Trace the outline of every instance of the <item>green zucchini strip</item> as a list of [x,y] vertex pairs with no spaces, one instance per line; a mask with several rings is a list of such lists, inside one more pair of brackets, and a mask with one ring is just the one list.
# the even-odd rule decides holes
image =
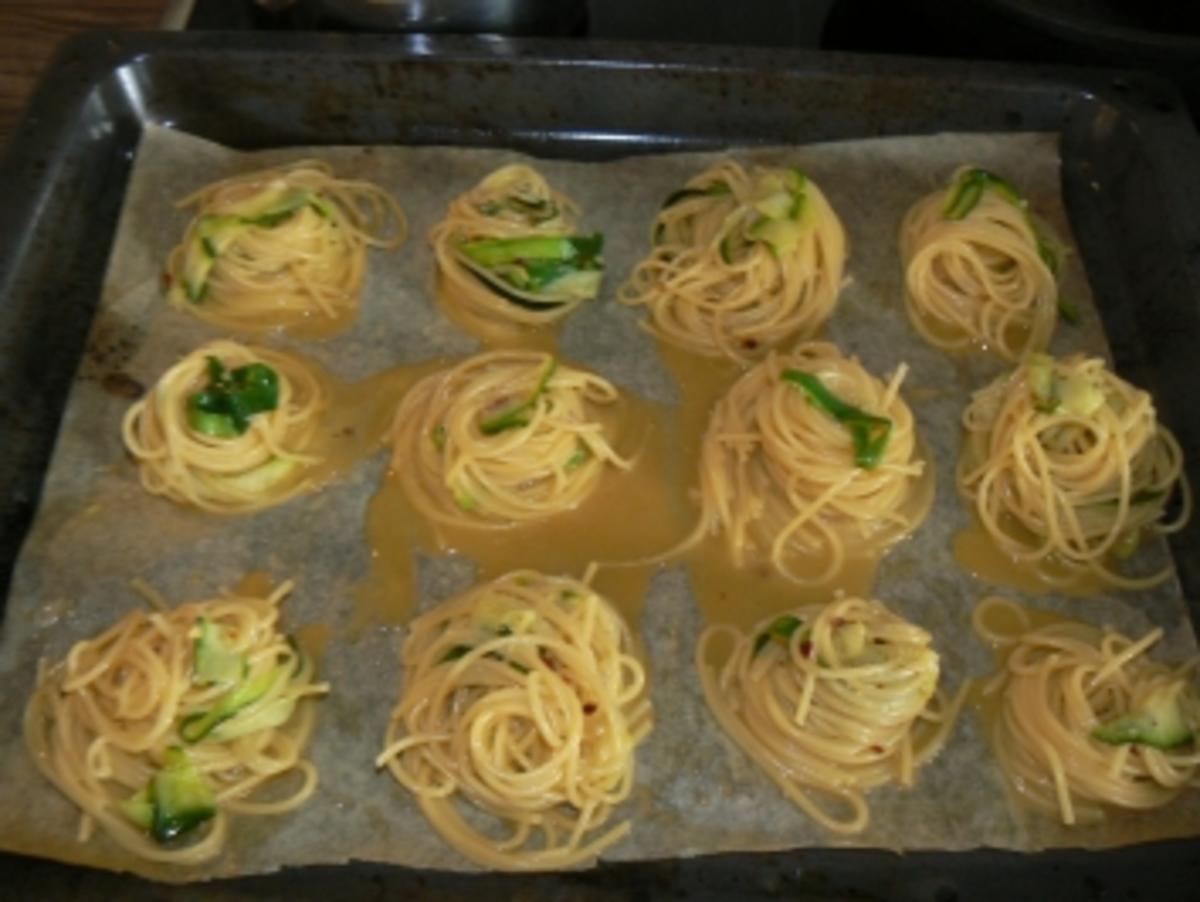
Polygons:
[[[979,204],[985,190],[992,190],[1022,211],[1024,218],[1034,237],[1038,255],[1053,275],[1057,276],[1059,267],[1058,257],[1049,241],[1036,224],[1029,211],[1027,202],[1012,184],[1003,178],[982,168],[973,168],[960,177],[955,190],[943,207],[943,217],[950,220],[962,220]],[[1069,322],[1075,322],[1072,313],[1077,317],[1077,312],[1069,305],[1060,305],[1060,311]]]
[[183,289],[188,301],[200,304],[207,296],[211,271],[219,258],[249,228],[274,228],[290,219],[306,206],[323,218],[329,218],[333,213],[327,202],[307,189],[300,188],[292,189],[271,185],[224,213],[202,215],[197,222],[194,238],[187,245],[182,274]]
[[1138,709],[1101,724],[1092,731],[1092,737],[1107,744],[1142,744],[1161,749],[1169,749],[1190,743],[1194,737],[1193,730],[1186,720],[1178,697],[1186,690],[1183,684],[1177,683],[1154,688],[1143,701]]
[[215,795],[200,772],[181,747],[172,745],[165,750],[163,767],[153,776],[145,788],[118,804],[118,808],[133,823],[149,833],[156,842],[163,845],[173,842],[215,816],[217,807]]
[[[665,210],[679,203],[696,198],[727,196],[733,192],[728,182],[718,181],[703,187],[685,187],[672,192],[663,202],[660,207],[660,211]],[[655,228],[653,240],[654,244],[661,244],[665,233],[665,226],[660,223]]]
[[576,236],[533,236],[504,239],[483,239],[459,243],[459,249],[472,261],[490,269],[499,265],[535,260],[544,261],[554,260],[565,261],[594,258],[603,250],[603,234],[595,233],[590,235]]
[[206,388],[188,397],[188,424],[197,433],[220,438],[231,438],[245,433],[249,427],[251,416],[277,409],[279,389],[277,372],[265,364],[258,362],[227,371],[219,359],[210,355],[208,362],[210,382]]
[[205,617],[199,617],[196,622],[198,634],[194,642],[193,661],[193,682],[200,685],[223,684],[234,684],[245,677],[247,666],[246,656],[228,647],[217,624]]
[[856,465],[864,469],[873,469],[878,465],[887,448],[893,424],[890,419],[870,414],[840,399],[826,388],[817,375],[798,370],[788,369],[781,374],[783,379],[801,390],[815,406],[844,425],[850,431],[854,446]]
[[666,209],[685,200],[702,197],[715,197],[728,195],[733,191],[727,182],[717,181],[703,187],[685,187],[672,192],[663,202],[660,209]]
[[193,744],[202,740],[221,724],[229,720],[266,695],[278,681],[289,679],[286,666],[279,665],[270,668],[255,676],[241,681],[221,697],[213,708],[188,715],[180,722],[179,734],[186,743]]
[[802,620],[789,613],[778,617],[768,626],[767,630],[757,635],[754,642],[752,656],[757,656],[772,639],[786,647],[793,634],[804,625]]
[[594,298],[599,292],[604,268],[600,255],[604,244],[603,234],[595,234],[574,236],[526,236],[504,239],[483,239],[461,242],[457,248],[463,264],[492,291],[519,305],[536,309],[577,300]]
[[545,391],[557,367],[557,361],[551,358],[544,368],[534,389],[525,399],[514,406],[506,409],[497,414],[482,421],[480,425],[481,431],[486,435],[495,435],[510,429],[526,426],[529,422],[529,414]]

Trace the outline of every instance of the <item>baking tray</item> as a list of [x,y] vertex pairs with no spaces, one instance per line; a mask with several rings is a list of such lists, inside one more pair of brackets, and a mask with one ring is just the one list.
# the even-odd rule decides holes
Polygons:
[[[1120,373],[1154,393],[1160,414],[1182,442],[1194,486],[1200,481],[1200,209],[1200,142],[1173,88],[1138,74],[800,52],[471,38],[152,33],[86,35],[64,45],[44,78],[0,166],[0,496],[9,499],[0,516],[0,590],[6,595],[13,562],[32,517],[69,385],[84,349],[137,140],[145,124],[167,125],[238,148],[315,144],[440,144],[513,148],[541,156],[599,160],[640,153],[956,131],[1051,131],[1061,136],[1063,195]],[[1200,870],[1200,839],[1097,852],[1062,850],[1034,855],[984,850],[963,854],[817,850],[608,865],[580,873],[528,876],[450,874],[373,865],[310,868],[170,890],[172,898],[365,898],[404,892],[450,899],[492,894],[591,899],[661,896],[974,900],[1061,897],[1144,899],[1191,898]],[[0,885],[15,898],[162,898],[166,889],[135,879],[6,854],[0,857]],[[1199,517],[1171,543],[1186,598],[1200,598],[1200,524]],[[99,371],[118,371],[129,349],[102,342],[88,351]]]

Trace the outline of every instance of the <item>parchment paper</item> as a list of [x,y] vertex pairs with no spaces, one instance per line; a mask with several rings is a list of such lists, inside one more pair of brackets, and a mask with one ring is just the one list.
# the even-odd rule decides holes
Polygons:
[[[220,518],[182,509],[144,492],[120,442],[120,420],[130,401],[118,391],[129,377],[148,387],[171,363],[220,332],[165,305],[160,279],[165,258],[187,223],[172,201],[213,179],[309,155],[330,161],[339,174],[374,181],[397,195],[410,218],[412,237],[397,254],[372,253],[361,317],[351,330],[331,340],[295,345],[346,381],[436,355],[471,353],[477,344],[440,314],[432,298],[432,256],[424,239],[451,199],[518,154],[502,151],[396,147],[292,149],[240,154],[177,132],[150,127],[141,141],[94,329],[72,391],[36,520],[16,569],[0,653],[0,846],[15,850],[179,880],[357,859],[450,869],[470,869],[427,825],[408,793],[372,767],[398,690],[400,628],[376,628],[348,638],[353,589],[369,571],[363,513],[383,474],[383,453],[324,491],[252,517]],[[23,746],[20,723],[39,657],[55,660],[139,603],[126,586],[139,575],[175,602],[210,596],[254,569],[297,579],[298,589],[283,611],[286,626],[325,622],[334,628],[321,670],[334,689],[322,704],[310,754],[321,774],[319,791],[302,809],[282,817],[235,818],[226,855],[208,866],[184,870],[136,861],[99,835],[86,844],[75,843],[76,810],[38,775]],[[1200,833],[1200,799],[1194,794],[1152,815],[1114,816],[1104,828],[1070,830],[1013,812],[974,713],[966,710],[947,747],[910,790],[884,788],[871,794],[872,826],[858,838],[834,838],[809,821],[722,734],[706,709],[693,672],[692,649],[702,623],[682,568],[666,568],[653,579],[641,629],[650,656],[657,727],[638,753],[637,789],[617,816],[634,818],[633,835],[608,853],[609,860],[652,859],[720,852],[848,844],[901,850],[1101,846]],[[937,463],[938,495],[932,515],[916,536],[893,551],[881,568],[875,595],[934,633],[947,689],[995,669],[991,655],[969,632],[970,609],[989,590],[955,564],[951,538],[969,520],[952,487],[961,412],[970,392],[1004,369],[991,360],[954,361],[922,343],[905,318],[896,232],[911,202],[942,184],[957,164],[970,161],[1007,174],[1063,236],[1070,234],[1061,201],[1055,136],[1005,134],[898,138],[737,152],[742,161],[799,165],[820,185],[843,220],[851,241],[850,278],[826,335],[880,375],[906,360],[912,371],[904,389]],[[615,303],[614,291],[646,249],[649,224],[662,198],[717,157],[715,153],[637,157],[606,164],[538,161],[545,176],[582,205],[584,228],[604,231],[609,272],[602,297],[572,314],[560,338],[565,353],[627,389],[669,404],[679,399],[650,338],[636,326],[638,314]],[[1030,599],[1036,605],[1139,633],[1157,624],[1168,631],[1159,655],[1177,661],[1196,649],[1179,588],[1173,582],[1152,592],[1107,595],[1090,600]],[[1070,257],[1064,290],[1083,313],[1081,326],[1060,325],[1053,350],[1105,353],[1103,336],[1077,257]],[[422,607],[460,591],[473,581],[469,560],[424,560],[420,570]]]

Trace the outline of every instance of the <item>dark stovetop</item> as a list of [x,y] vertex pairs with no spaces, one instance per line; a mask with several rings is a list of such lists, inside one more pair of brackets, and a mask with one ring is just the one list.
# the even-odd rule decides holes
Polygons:
[[[684,43],[718,43],[748,46],[771,46],[815,49],[820,46],[822,26],[835,0],[807,0],[795,2],[776,0],[743,0],[737,4],[722,0],[554,0],[558,6],[577,6],[577,15],[556,17],[553,27],[521,29],[519,33],[528,36],[574,37],[604,40],[665,41]],[[197,0],[186,26],[189,30],[245,29],[290,31],[297,30],[361,31],[318,0],[297,0],[276,11],[265,9],[250,0]]]
[[[513,33],[529,36],[833,50],[929,57],[1070,64],[1150,70],[1173,81],[1187,100],[1194,121],[1200,122],[1200,7],[1182,3],[1131,4],[1122,0],[931,0],[647,0],[554,0],[557,8],[551,25],[526,27]],[[197,0],[186,27],[190,30],[357,30],[320,0],[292,0],[273,12],[250,0]]]

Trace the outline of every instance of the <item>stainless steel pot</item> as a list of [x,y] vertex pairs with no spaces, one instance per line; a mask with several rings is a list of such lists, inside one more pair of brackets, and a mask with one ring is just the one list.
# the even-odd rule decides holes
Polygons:
[[386,31],[560,36],[579,32],[586,21],[587,0],[310,0],[310,5],[321,23],[336,27]]

